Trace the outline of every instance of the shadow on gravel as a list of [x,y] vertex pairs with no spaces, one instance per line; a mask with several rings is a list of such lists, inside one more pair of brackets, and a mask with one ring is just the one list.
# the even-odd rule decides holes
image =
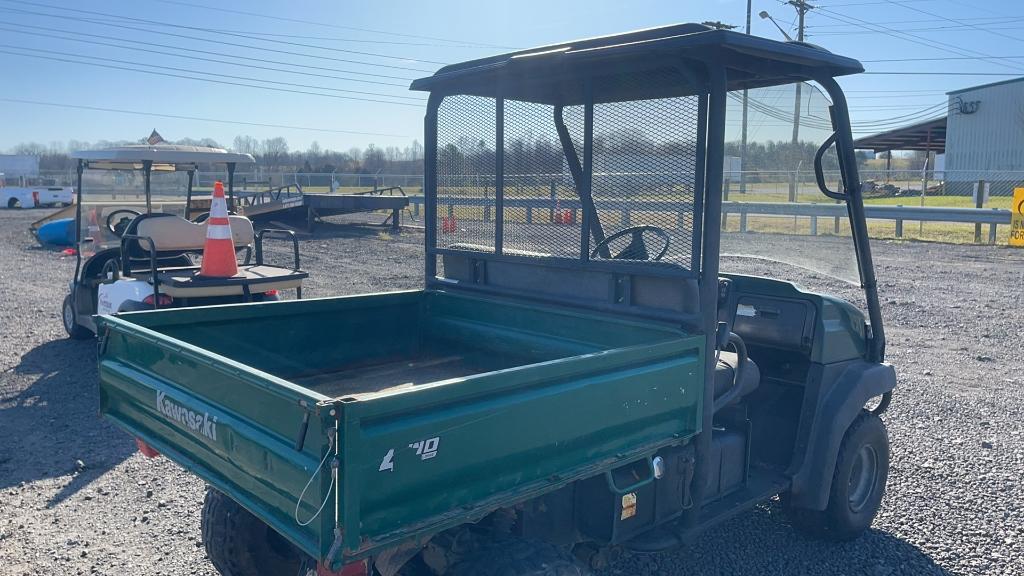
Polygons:
[[52,507],[73,495],[105,472],[131,455],[136,450],[125,434],[101,419],[98,414],[98,384],[95,342],[61,339],[42,344],[24,354],[19,364],[3,375],[3,385],[0,389],[0,483],[0,489],[43,479],[72,475],[71,482],[59,490],[47,505]]
[[630,555],[603,571],[602,576],[634,574],[685,574],[689,576],[732,574],[756,574],[760,576],[783,576],[836,574],[877,576],[918,575],[951,576],[950,572],[940,566],[920,548],[885,531],[873,529],[854,541],[841,543],[826,542],[808,537],[796,531],[788,522],[778,502],[771,502],[709,531],[690,544],[674,551],[647,555]]

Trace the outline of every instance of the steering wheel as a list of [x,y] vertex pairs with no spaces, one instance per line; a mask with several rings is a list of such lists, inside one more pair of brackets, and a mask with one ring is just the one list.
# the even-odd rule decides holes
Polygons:
[[[105,224],[108,230],[113,234],[119,237],[122,236],[133,218],[142,214],[137,211],[129,209],[118,209],[109,213],[105,220]],[[114,219],[117,214],[127,214],[131,215],[131,218],[123,217],[115,223]]]
[[[640,225],[623,229],[605,238],[595,246],[590,256],[595,259],[602,248],[607,248],[611,242],[628,234],[632,236],[628,245],[616,255],[612,256],[612,259],[618,259],[658,261],[665,255],[670,245],[671,237],[663,228],[649,225]],[[658,237],[663,241],[663,248],[652,259],[642,236],[648,232]]]

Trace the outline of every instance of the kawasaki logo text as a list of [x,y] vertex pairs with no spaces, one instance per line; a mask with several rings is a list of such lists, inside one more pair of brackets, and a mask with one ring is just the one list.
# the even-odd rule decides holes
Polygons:
[[165,393],[157,391],[156,405],[159,412],[169,419],[179,424],[193,433],[198,434],[215,441],[217,440],[217,416],[212,417],[207,413],[198,413],[173,402],[167,398]]

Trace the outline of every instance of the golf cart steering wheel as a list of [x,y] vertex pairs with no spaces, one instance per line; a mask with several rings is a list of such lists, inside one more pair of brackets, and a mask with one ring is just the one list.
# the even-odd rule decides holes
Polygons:
[[[105,225],[110,232],[119,237],[122,236],[133,218],[142,214],[137,211],[129,209],[118,209],[108,214],[105,221]],[[131,215],[131,218],[122,218],[115,223],[114,218],[119,214],[126,214]]]
[[[658,261],[665,255],[670,245],[671,237],[663,228],[649,225],[640,225],[623,229],[605,238],[596,245],[591,254],[591,258],[596,258],[601,248],[607,248],[611,242],[628,234],[632,236],[629,244],[611,259],[621,259]],[[643,237],[645,232],[649,232],[661,239],[663,243],[662,249],[652,259],[648,252]]]

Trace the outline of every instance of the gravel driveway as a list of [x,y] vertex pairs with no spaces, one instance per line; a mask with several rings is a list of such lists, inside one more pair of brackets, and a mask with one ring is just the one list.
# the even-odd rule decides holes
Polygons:
[[[876,528],[856,542],[838,545],[812,541],[795,532],[773,502],[710,531],[693,545],[676,552],[650,556],[627,556],[610,568],[607,575],[769,575],[1024,574],[1024,253],[1003,248],[876,242],[875,255],[889,340],[888,360],[896,365],[901,386],[886,417],[894,450],[889,488]],[[58,313],[75,260],[37,247],[25,229],[41,211],[0,211],[0,575],[137,574],[214,574],[198,539],[203,483],[164,458],[149,461],[136,453],[132,439],[97,416],[97,382],[94,343],[66,340]],[[302,241],[303,266],[311,272],[308,297],[418,287],[422,281],[421,233],[386,236],[376,229],[327,223]],[[838,288],[845,297],[855,291]]]

